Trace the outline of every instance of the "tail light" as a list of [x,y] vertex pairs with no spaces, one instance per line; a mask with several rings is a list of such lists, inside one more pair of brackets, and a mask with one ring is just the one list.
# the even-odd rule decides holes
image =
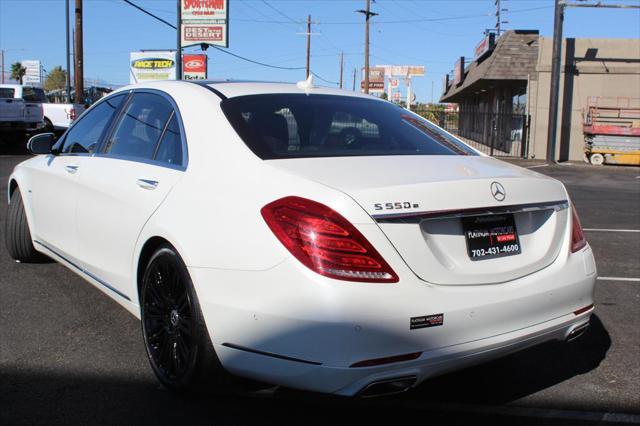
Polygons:
[[299,197],[290,196],[275,201],[263,207],[261,213],[269,228],[290,253],[310,269],[321,275],[340,280],[364,282],[393,283],[398,281],[397,275],[377,251],[359,231],[341,215],[323,204]]
[[571,248],[571,252],[574,253],[580,250],[586,246],[587,242],[575,207],[572,202],[572,221]]
[[76,117],[76,112],[74,107],[72,107],[69,112],[69,117],[71,121],[74,121]]

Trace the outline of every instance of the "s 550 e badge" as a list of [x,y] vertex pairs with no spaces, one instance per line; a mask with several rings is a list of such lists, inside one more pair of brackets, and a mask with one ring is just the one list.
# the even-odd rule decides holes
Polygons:
[[419,208],[419,204],[405,201],[406,202],[396,202],[378,203],[374,204],[375,210],[397,210],[415,208]]

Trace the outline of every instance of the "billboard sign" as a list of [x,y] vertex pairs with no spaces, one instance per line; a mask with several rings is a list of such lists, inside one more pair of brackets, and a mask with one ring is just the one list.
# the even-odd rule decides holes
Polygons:
[[176,51],[140,51],[130,53],[130,83],[133,84],[140,82],[154,81],[159,80],[176,80]]
[[425,72],[425,67],[417,65],[378,65],[375,67],[379,67],[384,69],[387,76],[400,76],[404,77],[415,76],[424,76]]
[[[369,67],[369,93],[383,93],[385,85],[385,72],[384,68],[374,67]],[[361,89],[364,89],[364,79],[361,83]],[[364,76],[364,69],[362,69],[362,73]]]
[[43,83],[41,62],[38,60],[24,60],[20,63],[26,70],[25,74],[23,77],[23,84],[30,85],[39,85]]
[[203,80],[207,78],[207,56],[204,54],[184,54],[182,63],[183,65],[183,80]]
[[228,25],[229,7],[228,0],[180,0],[181,10],[181,47],[187,47],[204,43],[219,46],[228,47]]

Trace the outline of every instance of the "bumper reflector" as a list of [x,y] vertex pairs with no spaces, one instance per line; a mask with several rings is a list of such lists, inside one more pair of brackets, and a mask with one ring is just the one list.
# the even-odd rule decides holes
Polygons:
[[575,316],[576,315],[577,316],[590,310],[594,308],[594,304],[591,304],[587,306],[577,310],[573,312]]

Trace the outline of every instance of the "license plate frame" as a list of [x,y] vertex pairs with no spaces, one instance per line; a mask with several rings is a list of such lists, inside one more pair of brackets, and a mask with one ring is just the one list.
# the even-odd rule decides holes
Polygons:
[[462,218],[462,224],[467,250],[467,254],[472,261],[476,261],[493,259],[521,254],[522,250],[515,222],[514,214],[510,213],[503,214],[487,215],[466,217]]

